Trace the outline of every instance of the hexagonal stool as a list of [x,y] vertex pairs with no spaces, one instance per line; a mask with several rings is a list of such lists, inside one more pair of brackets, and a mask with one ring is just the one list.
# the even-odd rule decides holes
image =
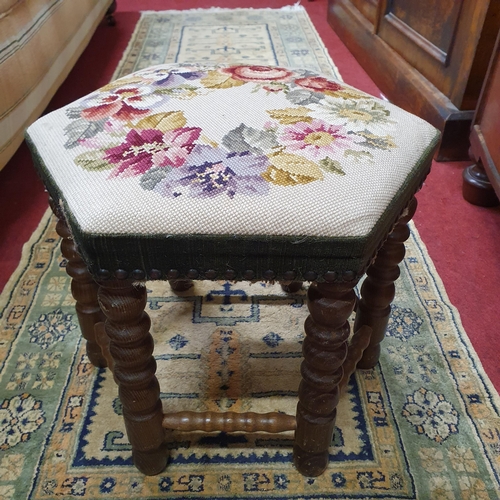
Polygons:
[[[37,167],[50,194],[62,241],[82,332],[87,341],[87,354],[94,365],[111,367],[118,386],[135,465],[146,474],[160,473],[168,462],[163,429],[218,431],[276,432],[295,429],[294,461],[300,472],[315,477],[326,469],[340,390],[356,367],[369,368],[377,363],[404,248],[416,203],[413,197],[427,175],[439,134],[432,126],[386,102],[374,98],[343,83],[305,70],[257,66],[209,66],[176,64],[151,67],[114,82],[64,108],[44,116],[27,130],[27,139]],[[147,313],[145,281],[169,280],[174,289],[187,289],[195,279],[220,280],[281,281],[286,290],[296,290],[303,281],[312,282],[308,291],[309,316],[306,321],[297,415],[242,413],[163,413]],[[354,288],[365,272],[350,348],[348,319],[357,303]]]

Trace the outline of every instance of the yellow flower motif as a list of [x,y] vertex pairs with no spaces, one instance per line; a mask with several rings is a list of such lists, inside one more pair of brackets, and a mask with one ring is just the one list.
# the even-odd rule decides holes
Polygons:
[[294,108],[288,108],[273,110],[267,110],[267,112],[272,118],[276,120],[280,123],[285,125],[289,125],[294,124],[301,122],[305,122],[310,123],[313,119],[309,115],[310,109],[306,107],[298,107]]
[[112,91],[116,89],[124,86],[143,83],[146,79],[140,76],[136,76],[134,77],[130,77],[117,80],[113,81],[102,87],[97,91],[101,92],[105,92]]
[[344,88],[334,91],[325,91],[324,94],[334,97],[346,99],[359,99],[366,98],[366,94],[355,90],[351,88]]
[[52,293],[47,293],[44,297],[42,304],[45,307],[57,306],[62,298],[62,294]]
[[12,454],[14,455],[5,456],[2,460],[0,464],[0,481],[13,481],[17,480],[21,473],[24,463],[24,456],[20,454]]
[[465,476],[461,476],[459,479],[459,484],[463,500],[489,500],[490,496],[489,495],[484,482],[480,478],[476,477]]
[[61,291],[65,288],[67,280],[67,278],[65,277],[52,277],[49,282],[47,286],[47,290],[52,291]]
[[151,115],[144,118],[137,123],[136,127],[142,129],[155,129],[164,132],[185,127],[187,121],[182,111],[170,111],[172,112],[167,112]]
[[454,500],[455,498],[453,488],[449,480],[445,477],[437,476],[432,476],[429,481],[429,485],[431,494],[431,498],[435,499],[446,500]]
[[233,79],[230,74],[223,73],[218,71],[209,71],[206,77],[202,78],[199,82],[207,88],[221,89],[225,89],[238,86],[244,85],[246,83],[244,81]]
[[443,472],[446,468],[446,465],[444,461],[444,456],[442,450],[437,449],[433,448],[419,448],[418,454],[421,460],[423,468],[428,472],[433,473]]
[[280,153],[273,155],[269,155],[271,164],[265,172],[261,175],[267,181],[277,185],[286,186],[291,186],[299,184],[306,184],[314,181],[323,179],[323,175],[321,171],[315,163],[301,156],[285,153]]
[[448,452],[452,466],[456,470],[460,472],[477,472],[478,468],[471,448],[459,447],[451,447]]

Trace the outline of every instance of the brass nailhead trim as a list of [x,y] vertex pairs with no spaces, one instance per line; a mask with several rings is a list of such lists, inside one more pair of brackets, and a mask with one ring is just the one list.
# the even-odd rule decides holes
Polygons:
[[204,273],[206,279],[211,280],[212,280],[216,279],[217,275],[217,271],[212,269],[208,270]]
[[275,274],[274,271],[270,270],[268,270],[263,273],[263,277],[267,280],[271,280],[275,278]]
[[317,279],[317,275],[316,273],[312,271],[309,271],[304,274],[304,279],[307,281],[314,281]]
[[329,271],[325,273],[324,276],[325,281],[330,282],[330,283],[335,281],[337,277],[337,273],[334,271]]
[[104,269],[100,269],[97,273],[98,278],[101,279],[106,280],[110,278],[111,274],[108,270]]
[[186,274],[189,279],[195,279],[199,276],[199,272],[195,269],[190,269]]
[[162,274],[161,270],[155,269],[151,269],[151,270],[149,273],[150,278],[154,280],[156,280],[161,279],[162,275]]
[[131,276],[133,279],[138,280],[144,280],[145,276],[145,272],[143,270],[137,269],[133,271],[132,270]]
[[253,280],[255,276],[255,272],[252,270],[245,270],[243,274],[244,279],[249,280]]
[[231,280],[235,279],[236,275],[236,271],[229,269],[225,271],[225,277],[227,280]]
[[177,279],[179,276],[179,271],[178,271],[175,269],[170,269],[167,273],[167,279]]
[[115,277],[120,280],[123,280],[127,278],[128,276],[128,272],[122,269],[117,269],[119,270],[115,271]]

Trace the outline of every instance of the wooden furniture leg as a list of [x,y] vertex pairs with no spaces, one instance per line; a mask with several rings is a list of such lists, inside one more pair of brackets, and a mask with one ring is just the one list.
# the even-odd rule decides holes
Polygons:
[[188,279],[177,279],[175,280],[169,280],[169,282],[171,289],[175,292],[182,292],[186,291],[194,286],[194,284],[192,280]]
[[86,341],[86,350],[88,358],[93,365],[99,367],[106,367],[107,363],[96,340],[94,328],[96,324],[104,320],[104,316],[98,303],[97,296],[98,286],[89,272],[79,253],[63,215],[60,209],[50,199],[50,205],[54,214],[58,219],[56,230],[58,234],[62,238],[61,249],[62,255],[67,259],[66,272],[72,278],[71,287],[71,291],[73,296],[76,301],[76,310],[82,334]]
[[400,274],[399,264],[405,256],[405,249],[404,242],[410,237],[410,230],[408,224],[417,209],[417,202],[414,197],[410,202],[406,210],[397,223],[383,246],[379,251],[375,260],[366,272],[367,276],[361,288],[361,297],[358,302],[354,327],[355,332],[365,325],[372,328],[371,340],[356,368],[367,369],[373,368],[378,362],[380,355],[380,344],[384,338],[391,310],[391,304],[395,295],[395,282]]
[[119,395],[123,408],[123,414],[128,437],[131,444],[134,463],[139,470],[148,476],[160,473],[166,466],[168,455],[164,439],[164,431],[162,425],[163,414],[158,380],[155,375],[156,369],[156,362],[153,356],[154,341],[149,331],[151,322],[149,317],[144,311],[146,303],[146,287],[131,280],[100,280],[98,296],[101,308],[106,317],[105,328],[109,343],[109,352],[114,362],[113,371],[114,377],[119,387]]
[[293,281],[289,282],[281,282],[281,286],[283,291],[287,293],[295,293],[302,289],[303,283],[304,282],[298,281]]
[[303,344],[304,361],[301,366],[302,381],[299,387],[299,402],[297,408],[297,425],[294,448],[294,461],[298,471],[307,476],[318,476],[326,469],[329,459],[328,449],[332,440],[336,415],[336,409],[339,399],[339,384],[343,376],[343,364],[347,354],[348,346],[347,341],[350,331],[350,325],[347,321],[353,310],[355,302],[355,294],[353,290],[356,281],[346,283],[330,283],[312,284],[308,291],[308,308],[310,313],[305,323],[306,337]]
[[113,15],[116,10],[117,6],[116,0],[113,0],[112,4],[111,4],[106,13],[106,19],[109,26],[114,26],[116,25],[116,21]]
[[483,166],[481,159],[477,159],[476,163],[466,168],[463,173],[462,195],[465,200],[474,205],[488,207],[498,206],[500,202]]

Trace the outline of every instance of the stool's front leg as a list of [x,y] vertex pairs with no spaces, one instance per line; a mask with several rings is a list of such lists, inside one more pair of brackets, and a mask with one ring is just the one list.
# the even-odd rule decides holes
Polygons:
[[299,389],[299,402],[297,408],[297,429],[295,434],[294,461],[298,471],[307,476],[318,476],[326,469],[329,459],[328,449],[332,440],[336,414],[336,409],[339,399],[339,383],[343,375],[343,364],[347,354],[350,327],[347,321],[353,310],[355,302],[355,294],[353,290],[356,281],[348,283],[324,283],[311,285],[308,292],[308,306],[310,313],[305,323],[306,336],[303,346],[304,361],[301,366],[302,380]]
[[395,295],[395,287],[394,283],[398,278],[400,274],[399,264],[405,256],[405,248],[404,243],[408,238],[410,234],[408,223],[416,211],[417,201],[413,198],[381,249],[380,249],[374,262],[367,270],[367,276],[361,288],[361,298],[358,303],[354,328],[354,332],[364,326],[368,326],[372,328],[370,343],[356,368],[367,369],[373,368],[378,362],[380,355],[380,344],[384,337],[390,315],[391,305]]
[[109,350],[114,362],[113,373],[119,387],[119,392],[128,437],[132,447],[133,460],[137,468],[146,475],[154,475],[160,473],[166,466],[168,455],[164,439],[164,430],[162,426],[163,414],[158,380],[155,375],[156,369],[156,362],[153,356],[154,342],[149,332],[151,319],[144,311],[146,303],[146,287],[128,280],[107,280],[99,282],[100,286],[98,296],[102,310],[107,318],[105,324],[106,333],[110,341]]
[[59,208],[50,200],[52,210],[58,219],[56,230],[58,234],[62,238],[61,249],[63,256],[67,259],[66,272],[72,278],[71,287],[72,296],[76,301],[76,310],[82,334],[86,341],[86,349],[87,355],[90,361],[94,366],[103,367],[107,366],[106,361],[96,340],[94,328],[96,324],[104,320],[97,298],[97,294],[98,286],[86,266],[79,253],[63,215]]

